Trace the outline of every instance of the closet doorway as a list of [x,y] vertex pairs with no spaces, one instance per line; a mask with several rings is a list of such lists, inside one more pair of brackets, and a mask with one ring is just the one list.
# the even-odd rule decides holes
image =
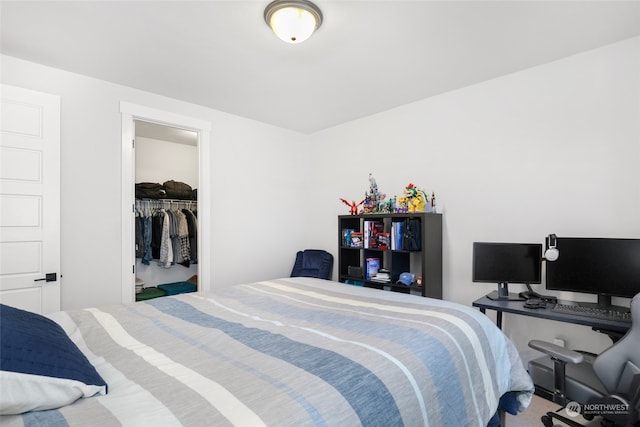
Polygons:
[[198,132],[140,120],[134,120],[135,140],[134,148],[135,168],[135,207],[136,261],[135,266],[136,302],[162,296],[196,291],[198,286],[197,215],[197,196],[199,180]]
[[[144,282],[146,287],[182,282],[197,276],[197,291],[209,291],[210,261],[210,203],[209,146],[211,126],[209,122],[127,103],[121,101],[122,125],[122,230],[123,235],[122,290],[122,302],[127,303],[136,301],[136,283]],[[166,208],[175,210],[192,209],[197,212],[196,263],[192,261],[161,266],[158,259],[147,259],[144,264],[136,247],[137,216],[145,206],[154,211]],[[136,199],[136,183],[146,182],[159,184],[164,187],[165,182],[170,182],[189,185],[197,194],[197,201],[186,200],[186,196],[143,201]],[[178,186],[184,196],[184,186]]]

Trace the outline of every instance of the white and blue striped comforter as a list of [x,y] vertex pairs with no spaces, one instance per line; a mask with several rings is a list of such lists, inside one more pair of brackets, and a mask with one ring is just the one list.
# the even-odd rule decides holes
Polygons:
[[484,315],[471,308],[443,301],[357,287],[309,278],[295,278],[259,282],[217,290],[210,294],[187,294],[139,303],[56,313],[53,317],[66,330],[108,383],[109,394],[80,400],[61,409],[2,418],[3,426],[58,426],[280,426],[485,426],[496,410],[500,396],[515,390],[522,410],[528,405],[534,387],[512,344]]

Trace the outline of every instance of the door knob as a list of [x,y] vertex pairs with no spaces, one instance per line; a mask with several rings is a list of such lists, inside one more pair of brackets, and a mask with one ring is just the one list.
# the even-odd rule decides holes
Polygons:
[[45,278],[37,279],[33,280],[36,281],[44,281],[48,282],[57,281],[57,273],[46,273]]

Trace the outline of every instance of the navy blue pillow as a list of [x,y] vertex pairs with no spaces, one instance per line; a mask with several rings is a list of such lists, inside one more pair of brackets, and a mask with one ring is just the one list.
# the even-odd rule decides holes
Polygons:
[[[106,394],[108,386],[86,357],[70,339],[60,325],[41,315],[0,304],[0,388],[8,387],[0,400],[0,414],[19,413],[36,409],[50,409],[70,403],[80,397],[88,397],[96,393]],[[42,396],[31,396],[33,394],[43,395],[52,388],[56,390],[51,402],[42,402]],[[34,403],[30,400],[40,397],[40,401]],[[20,389],[25,381],[31,384],[24,385],[25,390]]]

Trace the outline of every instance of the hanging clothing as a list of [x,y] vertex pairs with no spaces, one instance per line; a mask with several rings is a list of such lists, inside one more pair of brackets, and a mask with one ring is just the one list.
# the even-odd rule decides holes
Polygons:
[[160,249],[162,238],[162,232],[164,220],[164,216],[161,211],[157,211],[152,218],[152,240],[151,244],[152,252],[152,259],[160,259]]
[[146,216],[142,218],[143,232],[143,249],[142,264],[149,265],[152,258],[152,246],[151,248],[152,240],[152,216]]
[[178,224],[177,217],[175,211],[167,211],[169,218],[169,231],[170,243],[172,250],[173,256],[172,261],[172,265],[182,262],[178,232]]
[[143,258],[144,248],[144,240],[143,238],[144,226],[143,222],[144,218],[136,214],[135,221],[135,253],[136,258]]
[[178,222],[178,238],[180,245],[180,255],[181,259],[180,264],[186,267],[189,267],[191,259],[190,256],[190,250],[189,231],[186,216],[182,211],[176,211]]
[[[176,264],[188,267],[193,263],[197,263],[197,218],[195,210],[185,208],[167,209],[160,207],[175,203],[184,204],[185,202],[154,201],[136,200],[135,242],[136,246],[136,257],[141,259],[142,264],[149,265],[152,260],[156,259],[158,264],[167,269]],[[189,202],[189,206],[193,206],[193,202]]]
[[160,249],[160,255],[159,259],[158,264],[166,268],[168,268],[172,265],[173,261],[173,248],[171,240],[171,218],[168,213],[168,212],[162,209],[163,221],[162,232],[161,236]]
[[187,209],[183,209],[187,223],[188,231],[188,235],[190,247],[190,256],[191,262],[194,264],[198,262],[197,253],[197,219],[193,211]]

